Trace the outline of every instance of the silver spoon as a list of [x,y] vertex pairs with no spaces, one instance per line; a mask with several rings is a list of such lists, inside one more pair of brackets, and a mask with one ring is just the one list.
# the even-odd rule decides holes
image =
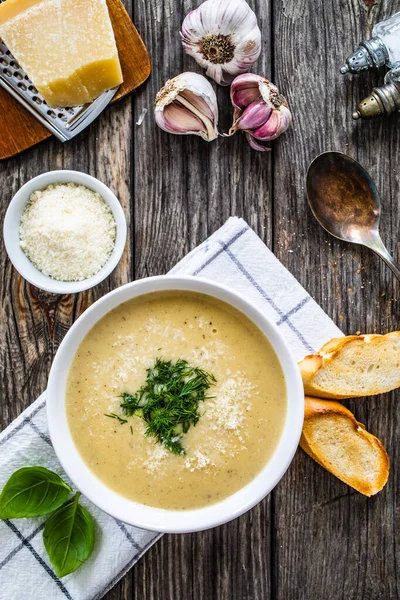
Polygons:
[[365,169],[356,161],[348,156],[338,152],[327,152],[318,156],[310,165],[307,175],[307,196],[312,211],[315,217],[325,230],[340,240],[366,246],[372,250],[385,261],[398,279],[400,279],[400,270],[384,245],[379,233],[379,224],[381,212],[381,202],[375,184]]

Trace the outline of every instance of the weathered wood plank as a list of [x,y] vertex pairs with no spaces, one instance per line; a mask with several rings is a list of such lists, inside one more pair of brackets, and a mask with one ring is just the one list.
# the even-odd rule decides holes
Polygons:
[[[187,0],[177,6],[175,2],[151,3],[140,0],[135,9],[135,22],[141,35],[150,48],[155,69],[149,83],[136,96],[135,121],[144,108],[150,109],[142,125],[134,128],[134,154],[135,158],[134,203],[136,277],[165,273],[182,257],[223,223],[232,214],[243,216],[267,242],[272,242],[272,216],[271,156],[255,155],[240,136],[228,140],[221,138],[209,145],[196,137],[178,137],[161,132],[154,123],[152,109],[156,93],[166,80],[185,70],[201,72],[194,60],[183,54],[178,33],[184,14],[199,4]],[[181,536],[165,536],[142,559],[133,571],[134,599],[175,600],[191,598],[218,598],[222,600],[241,600],[247,598],[266,600],[271,597],[270,568],[270,498],[247,515],[232,523],[208,532]],[[269,2],[250,2],[260,16],[264,39],[264,53],[257,68],[269,75],[271,70]],[[228,89],[217,90],[221,112],[220,132],[228,131],[232,114]]]
[[[103,283],[91,291],[76,295],[57,296],[40,291],[23,281],[9,262],[3,245],[0,253],[1,269],[0,289],[1,297],[0,326],[0,427],[5,427],[45,389],[52,360],[63,337],[73,322],[92,302],[105,293],[131,279],[130,240],[118,269]],[[85,133],[69,144],[63,146],[55,140],[46,142],[14,159],[3,163],[0,167],[0,199],[1,223],[10,198],[24,182],[43,172],[60,168],[81,170],[96,176],[111,187],[120,200],[129,219],[130,191],[131,140],[131,106],[129,101],[121,103],[111,108]],[[131,592],[131,582],[129,576],[114,594],[114,598],[128,598]]]
[[[378,76],[343,77],[337,72],[344,59],[366,35],[370,23],[362,1],[346,0],[336,3],[277,0],[275,4],[275,77],[288,94],[295,118],[293,130],[282,143],[282,151],[276,155],[275,186],[276,223],[275,252],[345,333],[378,331],[383,333],[399,328],[398,301],[399,285],[385,266],[368,251],[336,241],[319,227],[308,208],[304,190],[307,166],[318,153],[332,148],[356,157],[373,175],[382,194],[383,204],[382,234],[390,249],[396,253],[399,238],[398,175],[399,138],[397,118],[367,123],[354,123],[350,115],[358,103],[378,81]],[[299,451],[288,473],[277,489],[275,495],[276,560],[275,587],[277,599],[318,598],[334,599],[357,598],[373,599],[399,598],[395,564],[398,559],[398,519],[393,508],[397,503],[398,493],[396,428],[397,410],[395,399],[398,393],[380,398],[354,400],[348,404],[362,422],[385,442],[392,460],[392,471],[388,487],[374,499],[364,498],[334,478]],[[386,1],[378,5],[372,18],[379,19],[398,10],[398,3]]]

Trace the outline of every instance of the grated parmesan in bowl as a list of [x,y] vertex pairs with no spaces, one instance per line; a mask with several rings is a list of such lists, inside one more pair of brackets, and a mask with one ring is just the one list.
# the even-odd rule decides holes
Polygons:
[[33,179],[23,186],[13,198],[7,211],[4,226],[4,239],[8,255],[18,272],[28,281],[40,289],[59,294],[75,293],[91,288],[107,277],[117,265],[124,250],[126,239],[126,221],[120,202],[107,186],[87,174],[75,171],[64,170],[46,173]]
[[20,245],[27,256],[42,273],[57,280],[64,281],[81,281],[97,273],[107,261],[115,245],[116,225],[111,209],[99,194],[84,186],[72,183],[51,184],[44,189],[32,193],[21,219],[20,230]]

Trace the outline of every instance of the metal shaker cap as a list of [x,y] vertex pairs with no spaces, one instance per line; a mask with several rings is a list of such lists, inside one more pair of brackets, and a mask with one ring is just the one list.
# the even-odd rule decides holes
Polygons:
[[400,109],[400,83],[393,82],[378,88],[374,88],[370,96],[361,101],[356,112],[353,113],[353,119],[369,119],[381,116],[387,116]]
[[345,65],[341,67],[340,72],[344,74],[348,73],[357,74],[367,70],[376,69],[389,63],[389,55],[386,45],[378,38],[371,38],[373,39],[363,41],[352,55],[347,58]]
[[363,119],[370,119],[384,114],[384,109],[382,105],[381,101],[378,95],[374,91],[372,94],[360,102],[358,106],[358,110],[354,112],[352,116],[354,120]]

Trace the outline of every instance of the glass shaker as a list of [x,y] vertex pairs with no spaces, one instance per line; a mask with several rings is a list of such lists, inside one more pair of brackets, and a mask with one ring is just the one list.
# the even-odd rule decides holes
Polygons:
[[385,66],[390,69],[386,75],[384,85],[373,89],[372,94],[360,102],[357,111],[352,114],[354,119],[365,118],[363,119],[373,118],[380,115],[388,115],[400,109],[400,11],[388,19],[377,24],[373,29],[371,39],[362,41],[354,53],[346,59],[346,64],[340,69],[342,74],[350,73],[357,74],[369,70],[378,69]]
[[362,41],[359,46],[353,54],[347,58],[346,63],[341,69],[342,74],[350,73],[357,74],[367,70],[376,69],[386,66],[390,69],[400,65],[400,11],[388,19],[377,24],[373,29],[371,39]]

